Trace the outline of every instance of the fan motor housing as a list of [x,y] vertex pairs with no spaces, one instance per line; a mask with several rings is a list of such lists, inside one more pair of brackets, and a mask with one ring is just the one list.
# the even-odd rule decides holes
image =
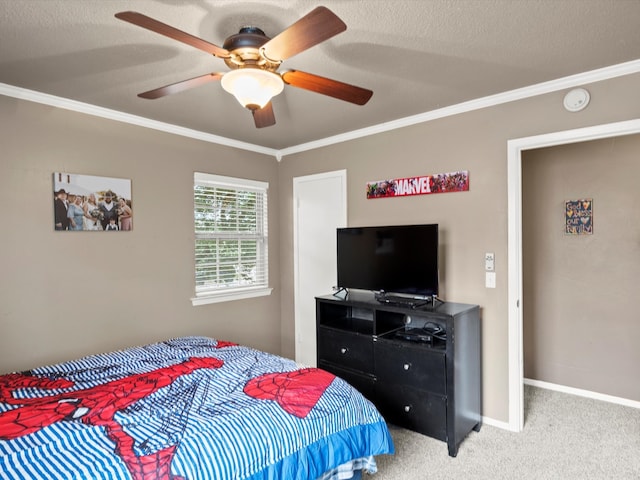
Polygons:
[[230,57],[223,60],[230,68],[235,69],[247,66],[258,66],[266,70],[275,71],[279,66],[281,62],[274,62],[267,59],[261,54],[260,49],[270,39],[259,27],[247,26],[240,29],[239,33],[229,36],[224,42],[223,47],[230,52]]

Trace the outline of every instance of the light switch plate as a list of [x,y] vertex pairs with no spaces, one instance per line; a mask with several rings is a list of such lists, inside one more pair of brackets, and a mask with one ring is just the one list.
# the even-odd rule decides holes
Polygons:
[[485,253],[485,269],[487,272],[494,271],[495,269],[495,254],[493,253]]

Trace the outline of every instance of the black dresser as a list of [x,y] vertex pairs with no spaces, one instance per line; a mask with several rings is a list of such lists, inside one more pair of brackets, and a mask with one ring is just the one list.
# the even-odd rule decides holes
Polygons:
[[350,292],[346,300],[330,295],[316,298],[317,348],[318,366],[339,376],[354,386],[375,404],[388,422],[447,442],[449,455],[456,456],[461,442],[472,429],[479,432],[481,425],[481,363],[480,310],[477,305],[443,302],[415,307],[379,303],[370,292]]

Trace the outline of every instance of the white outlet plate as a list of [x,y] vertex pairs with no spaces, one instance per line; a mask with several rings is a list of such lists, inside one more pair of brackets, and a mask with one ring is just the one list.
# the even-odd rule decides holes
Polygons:
[[496,273],[494,272],[486,272],[485,275],[485,287],[488,288],[496,288]]

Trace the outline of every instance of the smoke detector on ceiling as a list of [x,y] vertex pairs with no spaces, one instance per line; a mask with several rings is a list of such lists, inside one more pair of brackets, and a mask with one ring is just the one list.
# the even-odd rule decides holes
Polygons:
[[572,112],[577,112],[583,110],[588,104],[590,100],[590,96],[589,92],[585,89],[581,88],[575,88],[568,92],[565,96],[563,102],[564,107],[567,111]]

